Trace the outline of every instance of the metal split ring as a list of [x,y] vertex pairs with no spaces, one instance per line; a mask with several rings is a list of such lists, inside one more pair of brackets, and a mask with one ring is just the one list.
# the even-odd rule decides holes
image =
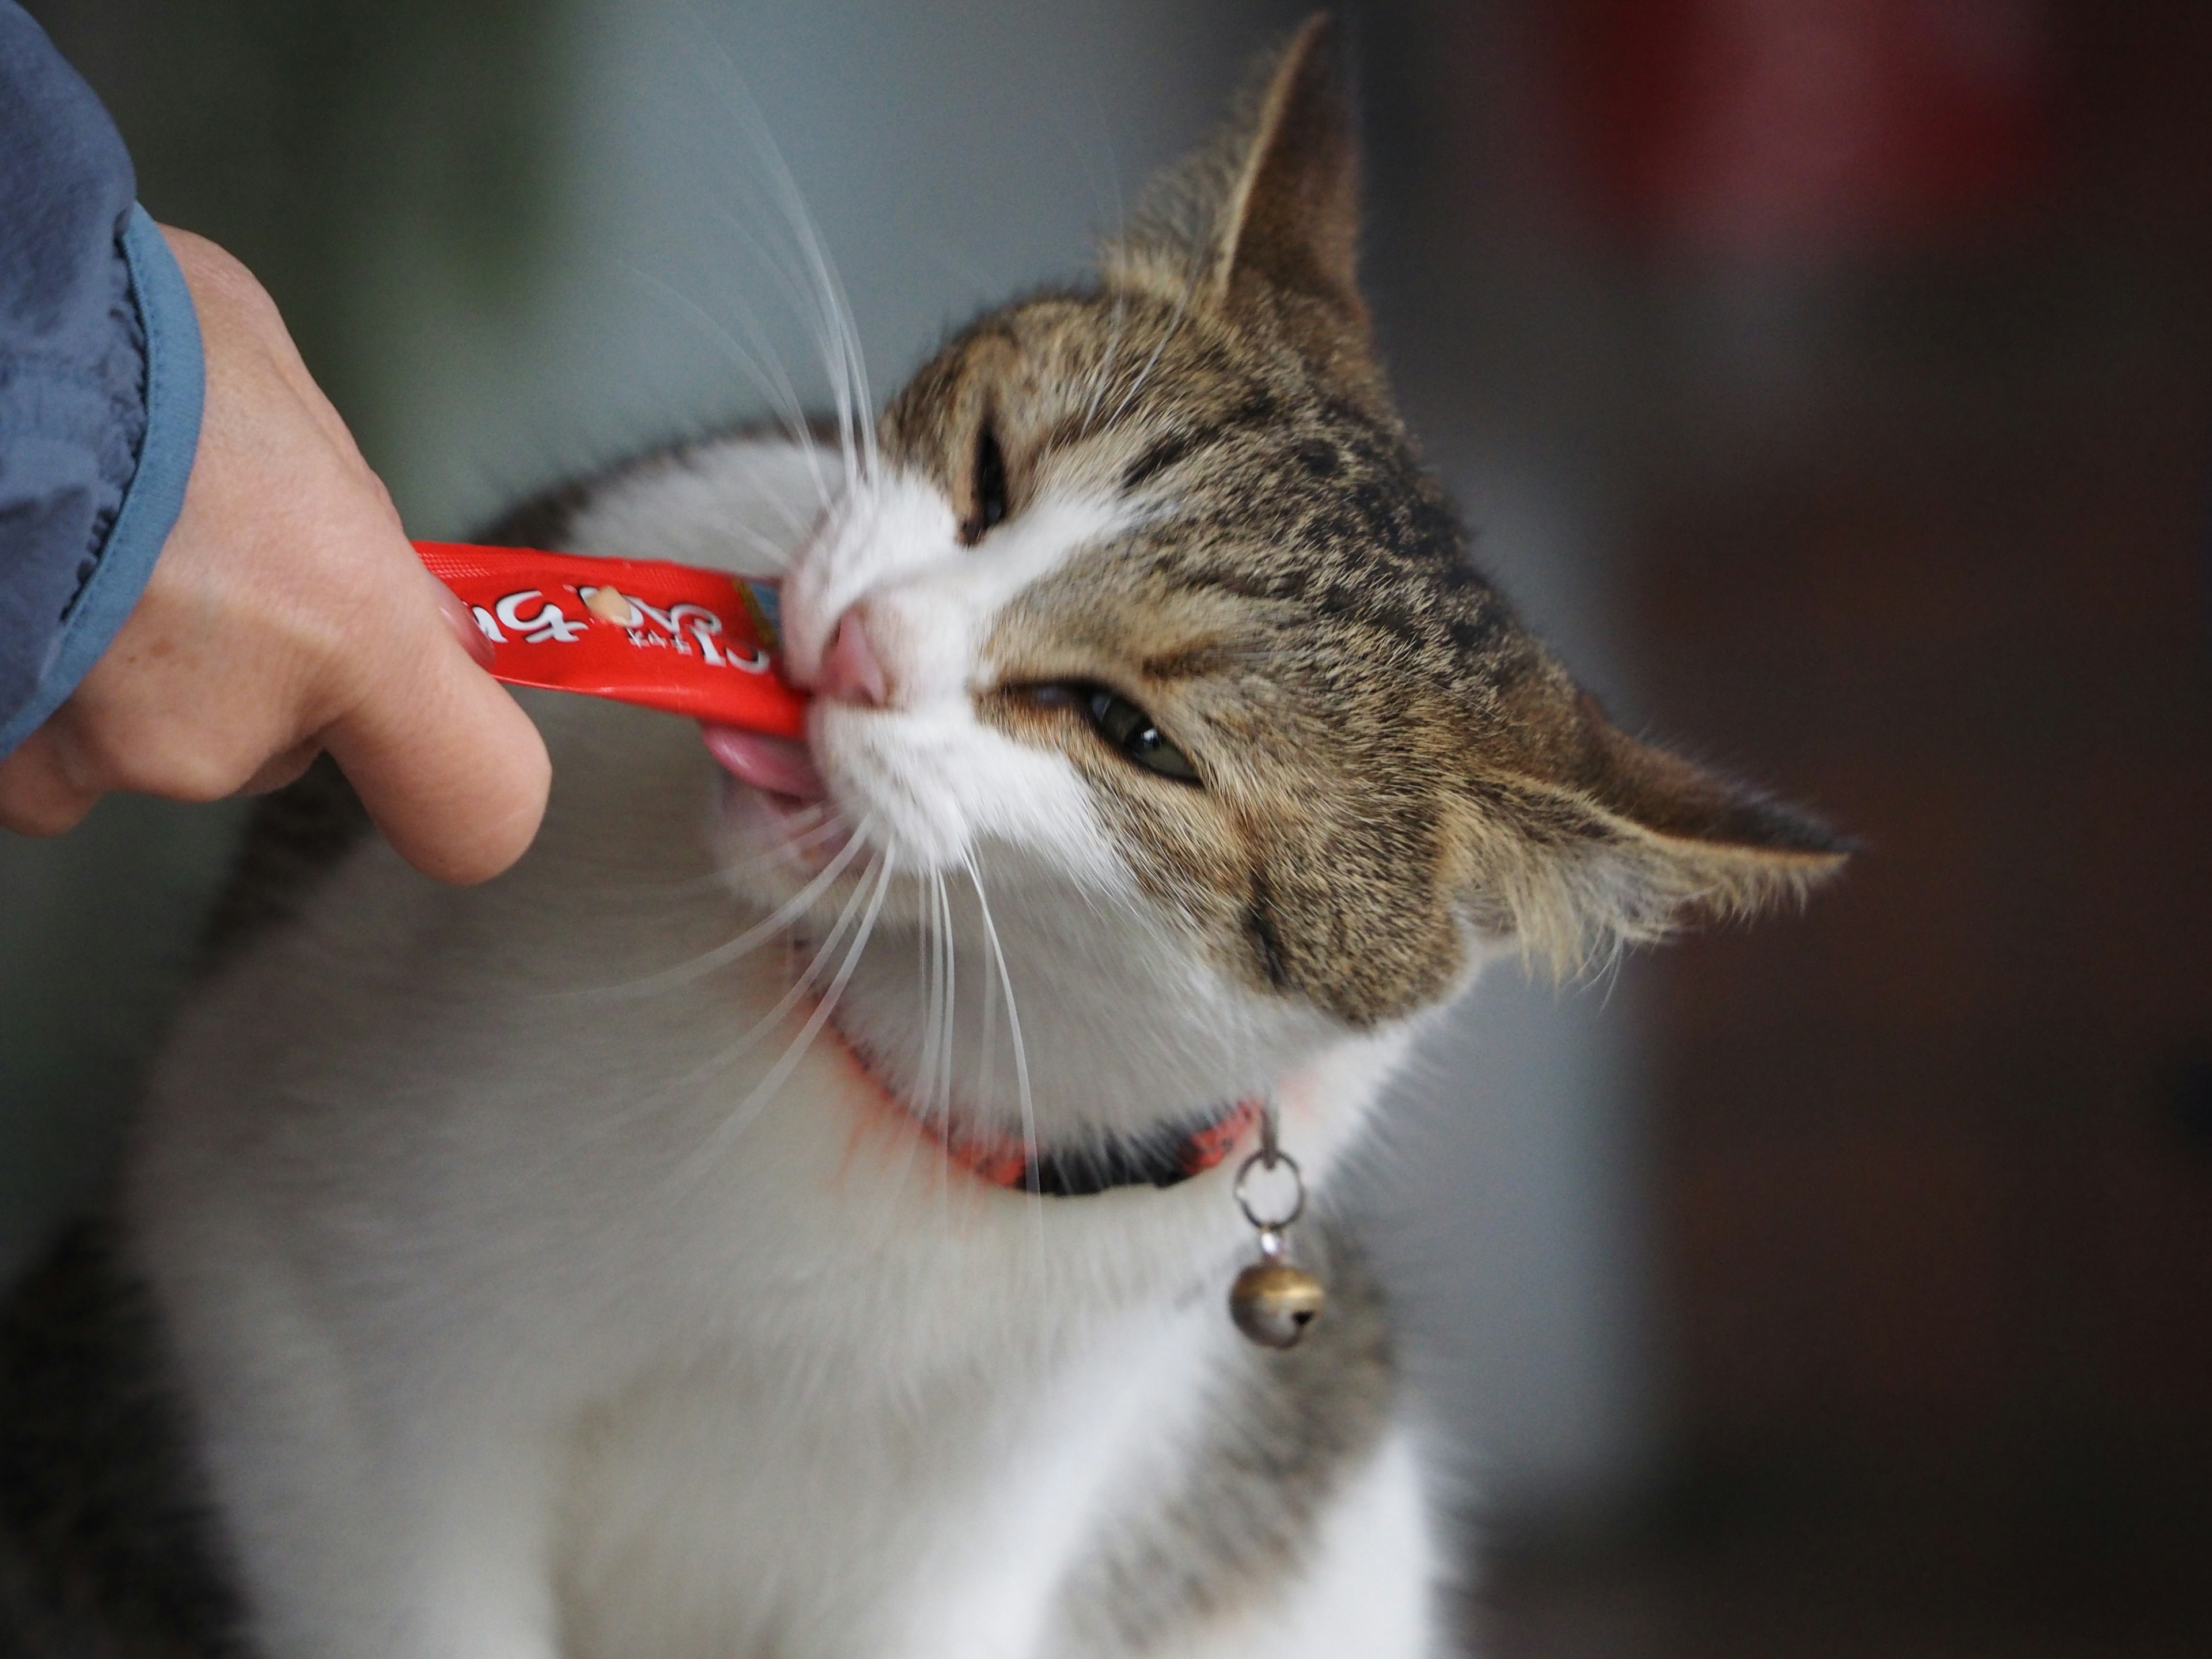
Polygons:
[[[1238,1168],[1233,1189],[1237,1202],[1249,1223],[1261,1232],[1279,1231],[1289,1227],[1303,1215],[1306,1202],[1306,1194],[1302,1173],[1296,1161],[1286,1153],[1269,1146],[1250,1154]],[[1266,1218],[1255,1211],[1249,1189],[1251,1175],[1255,1167],[1272,1169],[1286,1165],[1293,1182],[1294,1201],[1288,1213],[1276,1218]]]

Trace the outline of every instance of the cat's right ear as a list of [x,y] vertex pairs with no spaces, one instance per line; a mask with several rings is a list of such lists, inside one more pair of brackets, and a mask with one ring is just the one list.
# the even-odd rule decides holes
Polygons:
[[1340,29],[1328,14],[1318,14],[1306,21],[1283,52],[1259,105],[1244,154],[1215,227],[1212,279],[1218,301],[1231,315],[1267,320],[1323,366],[1364,367],[1369,353],[1369,317],[1357,285],[1356,258],[1360,216],[1359,161],[1356,118],[1343,65]]

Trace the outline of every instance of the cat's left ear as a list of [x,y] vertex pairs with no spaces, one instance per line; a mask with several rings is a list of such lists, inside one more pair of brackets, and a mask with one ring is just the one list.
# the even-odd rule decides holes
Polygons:
[[1343,64],[1340,31],[1328,14],[1317,14],[1304,23],[1282,52],[1257,111],[1248,147],[1215,230],[1213,280],[1219,301],[1231,314],[1267,319],[1322,366],[1364,367],[1368,355],[1369,317],[1357,285],[1356,259],[1360,215],[1359,162],[1356,120]]
[[1508,830],[1503,842],[1486,835],[1474,858],[1488,872],[1498,916],[1531,955],[1564,973],[1630,945],[1658,939],[1692,919],[1747,915],[1796,899],[1841,871],[1852,844],[1808,814],[1619,731],[1585,696],[1576,708],[1577,738],[1550,746],[1543,763],[1488,776],[1482,788],[1486,826]]

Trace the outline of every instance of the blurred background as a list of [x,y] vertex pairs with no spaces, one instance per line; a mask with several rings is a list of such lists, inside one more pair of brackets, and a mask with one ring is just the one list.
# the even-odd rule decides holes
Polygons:
[[[1385,0],[1345,7],[1363,64],[1372,191],[1367,264],[1382,343],[1413,424],[1468,510],[1484,563],[1623,722],[1817,807],[1864,842],[1852,872],[1802,918],[1703,936],[1565,992],[1498,978],[1432,1046],[1363,1186],[1404,1289],[1417,1373],[1464,1480],[1470,1623],[1495,1656],[2202,1655],[2212,1639],[2212,9],[2172,0]],[[563,471],[767,406],[744,364],[779,359],[807,395],[823,383],[789,276],[794,191],[843,276],[880,397],[976,306],[1083,265],[1148,173],[1210,125],[1248,56],[1304,9],[1271,0],[618,4],[613,0],[32,0],[124,129],[151,210],[223,241],[259,273],[417,536],[459,536]],[[95,1180],[236,835],[238,812],[118,799],[58,842],[0,838],[0,1270],[14,1272]]]

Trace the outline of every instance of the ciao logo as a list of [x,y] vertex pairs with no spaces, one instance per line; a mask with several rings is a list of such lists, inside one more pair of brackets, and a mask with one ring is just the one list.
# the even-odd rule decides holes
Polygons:
[[732,668],[749,674],[767,674],[772,663],[769,652],[756,644],[749,650],[734,649],[724,618],[708,607],[685,600],[658,608],[612,587],[564,586],[565,592],[574,595],[580,615],[570,616],[559,595],[534,586],[505,593],[490,606],[471,605],[478,629],[495,644],[507,644],[511,638],[530,644],[573,644],[586,637],[594,623],[618,629],[634,647],[665,649],[697,658],[708,666]]

